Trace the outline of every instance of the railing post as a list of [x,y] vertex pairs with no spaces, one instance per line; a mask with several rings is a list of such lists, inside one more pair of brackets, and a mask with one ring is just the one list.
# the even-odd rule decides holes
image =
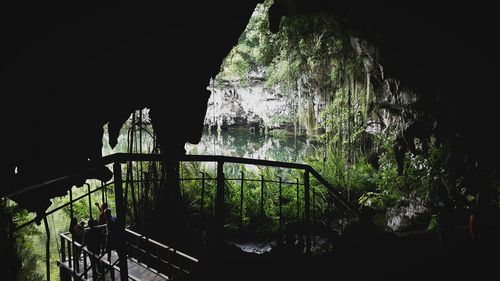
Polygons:
[[[72,234],[71,242],[71,246],[70,248],[68,244],[68,263],[70,268],[74,267],[73,273],[75,272],[76,268],[75,257],[74,259],[73,254],[75,254],[75,249],[74,238]],[[73,195],[72,190],[73,188],[71,187],[69,191],[70,201],[70,219],[73,219],[74,215],[73,202]]]
[[171,252],[170,248],[167,248],[166,260],[167,262],[167,275],[170,276],[171,276],[171,270],[172,266],[171,257]]
[[312,196],[312,205],[311,216],[314,221],[315,218],[316,201],[315,189],[316,188],[311,188]]
[[281,245],[282,241],[282,226],[283,222],[282,213],[282,178],[280,177],[278,177],[279,181],[279,196],[278,200],[279,210],[279,242]]
[[69,271],[63,266],[59,265],[59,280],[62,281],[71,281],[71,275]]
[[74,215],[73,205],[72,186],[69,191],[70,201],[70,219],[72,219]]
[[[90,260],[91,265],[92,275],[96,277],[92,277],[95,278],[97,277],[99,271],[100,272],[105,272],[105,270],[102,264],[102,262],[99,258],[99,254],[96,254],[90,251],[88,256]],[[104,280],[104,275],[103,278]],[[102,267],[102,271],[101,269]]]
[[158,271],[160,271],[159,264],[159,246],[157,245],[155,245],[156,255],[156,268],[154,268]]
[[203,214],[204,203],[205,191],[205,173],[203,172],[201,172],[202,176],[202,184],[201,197],[200,210],[200,214]]
[[217,186],[215,210],[216,232],[217,230],[216,236],[217,242],[223,242],[224,215],[224,208],[225,210],[224,201],[224,189],[225,179],[223,167],[224,167],[224,162],[218,160],[217,165]]
[[211,194],[211,200],[210,205],[211,217],[214,218],[215,216],[215,205],[216,205],[215,201],[215,197],[217,192],[216,191]]
[[244,173],[243,171],[239,171],[241,172],[241,177],[240,194],[240,228],[243,224],[243,211],[244,193]]
[[296,203],[297,213],[297,220],[300,220],[300,195],[299,197],[300,191],[299,180],[300,179],[296,178],[296,199],[297,205]]
[[87,183],[86,186],[87,184],[88,196],[89,212],[89,218],[91,221],[93,217],[92,216],[92,211],[91,194],[91,189],[90,184]]
[[261,176],[261,186],[260,207],[260,211],[261,227],[264,220],[264,177],[263,175],[259,175]]
[[46,276],[48,281],[50,281],[50,231],[47,220],[47,216],[45,215],[43,219],[46,233]]
[[[86,252],[82,247],[83,252],[82,250],[83,254],[82,252],[83,258],[83,265],[84,277],[86,278],[88,277],[87,270],[87,256]],[[94,270],[93,272],[93,276],[96,276]],[[94,269],[93,267],[92,270]]]
[[104,188],[105,196],[105,202],[109,207],[108,200],[108,187],[107,184]]
[[106,187],[104,182],[102,180],[101,183],[101,206],[105,201],[105,191]]
[[310,254],[311,250],[311,223],[310,202],[310,186],[309,171],[305,169],[304,174],[304,201],[305,199],[304,209],[306,228],[306,254]]
[[139,262],[140,253],[139,242],[139,237],[136,237],[136,250],[137,258],[137,262]]
[[119,238],[117,250],[119,259],[120,277],[121,280],[128,280],[128,274],[127,255],[124,248],[125,227],[126,219],[126,215],[124,201],[123,197],[122,174],[122,169],[120,163],[113,163],[114,184],[115,194],[116,212],[118,228],[120,232],[118,236]]
[[[115,271],[113,266],[111,265],[110,268],[109,272],[111,281],[115,281]],[[121,278],[120,276],[120,280],[122,280]],[[129,278],[125,279],[125,280],[129,280],[127,279]],[[102,279],[105,280],[105,278]],[[121,270],[120,273],[121,275]],[[111,264],[111,262],[109,263]]]
[[72,244],[73,238],[72,240],[72,241],[68,241],[67,240],[68,246],[67,244],[68,248],[68,264],[69,268],[73,268],[73,262],[74,262],[73,258],[72,253],[74,249],[73,246],[73,242]]
[[61,252],[61,260],[62,262],[66,262],[66,245],[65,241],[66,242],[63,237],[64,236],[60,236]]
[[79,261],[80,255],[79,257],[80,251],[77,246],[74,242],[74,240],[72,237],[73,245],[73,255],[74,267],[74,271],[77,273],[79,273],[80,270],[79,265]]

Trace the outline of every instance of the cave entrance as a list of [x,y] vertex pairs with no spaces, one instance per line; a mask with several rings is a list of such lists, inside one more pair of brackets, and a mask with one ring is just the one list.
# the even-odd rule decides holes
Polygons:
[[[308,15],[284,16],[276,33],[271,32],[269,26],[269,10],[273,1],[265,1],[257,6],[245,30],[222,64],[218,75],[212,79],[207,87],[211,92],[204,121],[204,132],[199,144],[185,144],[186,153],[193,155],[219,155],[310,164],[342,191],[348,201],[384,212],[398,202],[415,202],[389,215],[383,214],[379,219],[383,227],[396,231],[412,227],[427,227],[428,219],[423,220],[422,225],[415,226],[412,220],[422,214],[429,215],[429,210],[423,206],[428,202],[426,186],[416,185],[411,189],[405,188],[412,183],[412,178],[430,178],[428,158],[429,134],[417,136],[406,133],[423,124],[432,126],[433,121],[419,109],[417,96],[394,79],[384,77],[378,60],[376,48],[361,39],[339,31],[339,25],[332,17],[325,15]],[[153,131],[147,116],[147,109],[133,114],[121,133],[121,152],[156,153]],[[180,178],[195,174],[205,173],[218,174],[216,163],[179,167]],[[225,171],[227,177],[239,180],[241,172],[264,175],[267,171],[246,165],[232,167]]]
[[[257,5],[246,28],[233,48],[224,60],[218,75],[211,80],[207,88],[211,93],[204,122],[204,132],[200,144],[186,144],[187,154],[204,154],[221,155],[301,163],[305,163],[306,159],[325,152],[326,139],[324,134],[327,126],[323,115],[327,105],[326,87],[332,87],[332,83],[338,83],[337,77],[329,77],[337,70],[333,65],[331,53],[326,53],[321,57],[310,57],[312,52],[319,53],[334,47],[330,44],[338,44],[339,39],[334,37],[332,32],[329,39],[311,38],[306,40],[310,46],[300,46],[306,50],[298,50],[294,44],[304,39],[299,38],[312,30],[304,30],[296,34],[295,20],[288,24],[290,28],[274,34],[269,31],[268,23],[269,19],[268,12],[273,1],[267,1]],[[323,50],[311,50],[311,46],[323,42],[330,41]],[[325,21],[322,32],[334,28]],[[337,52],[342,52],[339,44]]]

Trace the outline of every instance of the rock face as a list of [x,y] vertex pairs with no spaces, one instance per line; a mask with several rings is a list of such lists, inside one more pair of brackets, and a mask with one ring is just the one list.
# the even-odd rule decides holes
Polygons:
[[420,218],[425,217],[429,210],[426,206],[427,205],[424,199],[417,197],[405,200],[409,203],[407,205],[397,206],[388,209],[386,215],[387,223],[387,227],[392,231],[396,232],[400,231],[404,231],[418,223]]
[[326,104],[323,96],[311,86],[311,79],[305,75],[298,82],[298,88],[290,92],[286,92],[278,86],[268,87],[265,82],[265,70],[250,73],[251,81],[247,82],[237,80],[229,81],[217,81],[209,88],[212,93],[208,103],[207,113],[203,125],[211,130],[248,129],[252,131],[281,129],[299,135],[314,135],[318,133],[315,125],[321,121],[321,112]]
[[205,126],[212,129],[220,129],[224,130],[238,128],[247,128],[258,131],[265,128],[269,129],[284,128],[290,125],[286,120],[292,113],[288,105],[289,100],[284,98],[278,89],[267,89],[262,81],[254,81],[245,86],[238,82],[226,83],[213,89],[211,97],[209,100],[207,112],[204,122]]

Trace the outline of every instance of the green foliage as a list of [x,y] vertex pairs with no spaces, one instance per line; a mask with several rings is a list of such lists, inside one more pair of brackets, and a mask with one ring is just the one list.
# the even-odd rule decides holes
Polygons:
[[3,200],[0,204],[0,223],[1,229],[0,233],[2,242],[0,247],[2,254],[8,259],[2,262],[2,268],[7,266],[6,271],[2,271],[4,278],[29,281],[33,280],[43,280],[44,276],[38,267],[38,263],[41,258],[39,254],[34,249],[38,246],[34,237],[40,234],[36,227],[32,224],[25,227],[9,236],[8,232],[12,230],[15,225],[20,225],[30,220],[29,214],[26,210],[21,208],[16,204],[11,204]]
[[296,80],[300,73],[300,62],[296,61],[278,60],[278,61],[270,65],[268,69],[267,68],[266,86],[270,88],[276,85],[278,85],[284,89],[283,93],[289,93],[293,92],[296,88]]
[[[225,164],[225,179],[226,229],[239,233],[245,230],[257,235],[276,231],[279,226],[279,178],[282,178],[282,197],[281,204],[284,221],[293,221],[303,216],[304,194],[302,179],[303,175],[297,171],[267,167],[257,167],[248,165]],[[181,189],[183,200],[188,213],[195,213],[200,210],[202,185],[201,172],[205,173],[205,185],[204,208],[205,216],[213,216],[213,210],[216,191],[216,175],[208,171],[210,167],[193,163],[184,163],[181,167],[182,174]],[[299,197],[297,200],[297,179],[299,179]],[[243,186],[243,205],[241,210],[241,190]],[[297,204],[300,208],[297,215]]]
[[[305,129],[307,135],[315,138],[321,144],[316,154],[307,161],[346,196],[351,202],[381,210],[404,204],[408,198],[418,198],[428,202],[434,199],[437,188],[441,185],[458,194],[453,174],[448,172],[447,164],[450,160],[450,149],[431,142],[429,152],[416,155],[407,152],[404,158],[404,174],[399,175],[393,148],[396,138],[406,126],[403,112],[412,112],[411,105],[400,100],[411,100],[412,96],[396,91],[375,89],[371,82],[372,73],[367,73],[365,67],[366,58],[376,60],[376,50],[369,54],[353,49],[355,40],[339,30],[336,22],[325,16],[290,16],[282,18],[279,31],[275,34],[269,32],[267,11],[272,1],[265,1],[255,11],[245,31],[241,36],[238,43],[224,62],[222,70],[217,79],[239,81],[243,84],[249,81],[251,72],[264,72],[265,85],[269,88],[278,89],[285,99],[291,100],[290,108],[291,114],[286,117],[273,117],[270,124],[290,123],[299,125],[299,131]],[[245,220],[256,220],[259,216],[259,187],[250,181],[244,195],[250,200],[244,205]],[[266,215],[276,213],[275,201],[266,201]],[[371,131],[367,130],[369,124],[378,123],[381,128]],[[230,194],[237,194],[235,182],[230,182]],[[237,210],[237,198],[230,195],[230,203]],[[291,208],[286,207],[288,214],[292,214]],[[288,194],[292,203],[292,193]],[[376,159],[370,159],[374,154]],[[271,192],[270,197],[276,196]]]
[[397,166],[394,159],[392,151],[389,147],[386,147],[386,151],[381,156],[379,160],[379,166],[380,164],[379,172],[375,176],[375,181],[381,196],[385,199],[384,202],[389,203],[385,206],[393,206],[396,200],[402,196],[401,191],[403,188],[404,182],[404,178],[398,175]]
[[[97,203],[102,204],[101,190],[97,192],[94,192],[91,196],[91,205],[89,206],[88,196],[86,196],[77,201],[73,203],[73,215],[77,220],[79,222],[83,221],[87,222],[90,218],[90,213],[92,213],[92,218],[97,219],[99,215],[99,211],[94,204]],[[114,208],[114,197],[113,184],[107,186],[107,193],[109,206],[112,211]],[[73,188],[73,198],[77,198],[86,193],[88,188],[86,186],[79,188]],[[71,218],[71,209],[68,207],[62,209],[62,212],[68,220]],[[97,187],[93,183],[91,186],[91,190],[93,190]],[[69,202],[69,196],[66,196],[64,202]]]
[[232,49],[230,53],[225,59],[218,75],[217,80],[221,81],[226,80],[232,81],[237,80],[244,84],[249,81],[248,73],[258,71],[259,65],[267,65],[271,59],[272,55],[272,48],[269,47],[272,41],[268,27],[268,17],[267,10],[271,4],[269,0],[263,5],[258,5],[248,24],[246,29],[240,37],[237,45]]
[[432,215],[431,220],[430,220],[428,225],[427,228],[428,231],[434,231],[438,229],[439,223],[438,216],[436,215]]

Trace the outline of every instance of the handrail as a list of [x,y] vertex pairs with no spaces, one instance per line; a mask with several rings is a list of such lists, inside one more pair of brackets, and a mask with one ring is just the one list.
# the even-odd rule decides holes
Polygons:
[[68,180],[78,178],[94,171],[100,166],[107,165],[114,163],[124,163],[127,161],[181,161],[218,162],[223,162],[266,166],[296,169],[303,169],[303,170],[311,168],[309,165],[305,164],[291,163],[267,160],[256,159],[214,155],[185,155],[179,158],[175,159],[166,160],[164,155],[158,154],[119,153],[115,153],[101,158],[92,163],[89,163],[89,169],[51,180],[41,183],[32,185],[4,196],[2,197],[12,197],[20,194],[47,186],[55,183],[59,183]]
[[[142,235],[129,229],[125,229],[125,231],[134,236],[150,243],[158,246],[169,251],[170,252],[182,257],[192,262],[197,263],[199,262],[199,260],[187,254],[159,242],[155,240],[149,238],[144,235]],[[64,232],[59,234],[59,236],[64,238],[66,240],[71,242],[77,247],[88,253],[86,254],[94,255],[90,251],[86,250],[82,244],[71,240],[73,239],[68,236],[69,232]],[[96,228],[102,228],[106,226],[104,225],[99,225],[101,226],[96,226]],[[103,262],[104,262],[109,265],[104,259]]]
[[[228,156],[214,155],[185,155],[175,159],[168,159],[167,162],[171,161],[174,162],[180,161],[181,162],[193,161],[202,162],[223,162],[244,164],[255,165],[259,165],[275,167],[297,169],[306,169],[311,166],[305,164],[284,162],[268,160],[245,158]],[[118,162],[123,164],[127,161],[166,161],[165,156],[160,154],[150,154],[128,153],[117,153],[100,158],[96,163],[98,165],[105,165]]]
[[292,163],[268,160],[234,157],[230,156],[210,155],[185,155],[176,159],[166,160],[164,155],[158,154],[119,153],[107,155],[89,165],[90,168],[84,172],[76,173],[66,176],[57,178],[43,183],[33,185],[5,196],[5,197],[9,197],[40,188],[55,183],[83,176],[90,172],[94,171],[97,167],[114,163],[124,163],[128,161],[177,161],[186,162],[190,161],[207,162],[218,162],[268,166],[273,167],[295,169],[299,169],[311,172],[314,176],[317,179],[346,207],[351,210],[354,214],[358,215],[358,211],[344,199],[342,195],[337,191],[313,168],[309,164]]
[[[113,270],[121,271],[119,270],[121,269],[115,265],[120,261],[118,260],[117,260],[113,263],[101,258],[107,253],[105,253],[100,256],[96,255],[96,254],[91,252],[87,249],[81,244],[73,240],[72,238],[68,237],[69,232],[65,232],[58,235],[63,238],[68,242],[72,242],[71,243],[89,256],[91,256],[95,258],[101,262],[105,264],[110,268],[105,274],[111,272],[111,266]],[[81,278],[92,269],[92,265],[90,265],[86,268],[83,268],[84,271],[78,274],[76,277]],[[140,280],[130,275],[127,277],[133,281],[138,281]],[[101,228],[105,226],[103,226],[96,226],[96,228]],[[73,270],[70,266],[69,270]]]
[[[81,199],[88,196],[90,194],[92,194],[98,191],[100,191],[104,188],[106,188],[109,184],[106,183],[89,192],[77,197],[62,205],[53,209],[48,212],[46,212],[44,216],[46,216],[51,215],[51,214],[56,212]],[[16,226],[15,231],[17,231],[32,223],[38,219],[36,217],[20,225]]]
[[337,200],[341,202],[344,206],[345,207],[352,212],[353,212],[354,215],[359,216],[359,213],[354,206],[344,199],[340,193],[334,189],[334,187],[319,174],[316,170],[309,166],[309,167],[308,171],[324,186],[335,196]]
[[144,235],[140,234],[129,229],[125,229],[125,231],[129,233],[138,238],[140,238],[151,243],[156,245],[185,258],[193,262],[197,263],[200,261],[199,260],[191,256],[173,248],[163,244],[159,242],[149,238]]

